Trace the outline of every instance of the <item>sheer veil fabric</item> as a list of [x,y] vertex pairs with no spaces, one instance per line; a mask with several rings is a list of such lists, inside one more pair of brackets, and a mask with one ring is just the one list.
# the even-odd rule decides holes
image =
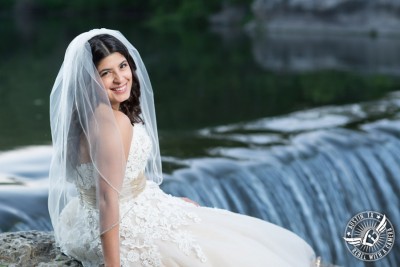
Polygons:
[[[299,266],[304,267],[315,266],[315,252],[305,241],[295,234],[276,225],[254,218],[215,208],[200,207],[165,193],[158,186],[162,181],[162,171],[152,87],[145,67],[138,52],[120,32],[106,29],[95,29],[77,36],[68,46],[63,63],[57,77],[50,96],[50,113],[53,144],[53,155],[50,168],[49,194],[48,205],[57,246],[66,254],[78,260],[86,267],[100,266],[105,263],[100,235],[119,225],[120,258],[121,266],[154,266],[275,266],[286,267]],[[135,65],[130,68],[136,74],[140,87],[140,117],[144,123],[133,123],[133,134],[128,157],[115,115],[108,96],[109,86],[105,87],[93,61],[91,46],[88,41],[95,36],[105,34],[112,35],[126,47]],[[111,195],[113,200],[110,208],[104,209],[103,195]]]
[[[90,190],[96,205],[100,209],[99,220],[99,235],[111,229],[120,222],[124,215],[119,213],[118,207],[103,213],[98,200],[104,190],[111,190],[120,195],[126,168],[126,159],[120,133],[105,89],[102,84],[100,76],[92,60],[91,48],[88,42],[92,37],[102,34],[112,35],[122,42],[128,50],[136,66],[136,73],[139,81],[141,93],[140,97],[141,117],[152,144],[151,156],[147,162],[145,173],[146,177],[159,185],[162,181],[162,171],[152,87],[145,67],[137,50],[120,32],[106,29],[96,29],[80,34],[68,46],[63,63],[57,77],[50,96],[50,117],[53,147],[53,155],[51,163],[49,176],[50,177],[48,207],[57,243],[63,235],[60,231],[59,222],[61,213],[66,205],[83,190]],[[76,188],[76,184],[86,185],[87,181],[74,184],[74,179],[86,179],[87,177],[79,175],[79,166],[90,165],[93,169],[95,185],[82,188]]]

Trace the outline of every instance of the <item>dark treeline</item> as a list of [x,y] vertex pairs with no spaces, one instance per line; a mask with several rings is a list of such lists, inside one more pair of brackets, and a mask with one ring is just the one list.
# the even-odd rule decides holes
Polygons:
[[17,12],[26,12],[42,16],[50,16],[73,17],[78,15],[82,15],[92,17],[125,17],[146,25],[155,27],[160,26],[177,25],[202,27],[207,25],[209,15],[219,12],[223,8],[229,6],[242,6],[248,9],[251,3],[251,0],[215,0],[211,1],[195,0],[175,0],[167,1],[149,0],[145,1],[135,0],[115,0],[111,1],[101,0],[71,0],[67,1],[61,0],[4,0],[0,2],[0,15],[4,16],[10,14],[10,10]]

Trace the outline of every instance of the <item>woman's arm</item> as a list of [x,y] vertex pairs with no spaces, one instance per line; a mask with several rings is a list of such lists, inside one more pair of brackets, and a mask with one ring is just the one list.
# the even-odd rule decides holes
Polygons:
[[198,203],[186,197],[181,197],[181,199],[192,204],[197,205],[195,206],[200,206]]
[[[99,192],[98,196],[100,216],[100,221],[103,225],[101,227],[102,231],[101,240],[105,266],[108,267],[120,266],[120,254],[119,231],[119,194],[121,190],[125,169],[126,160],[128,156],[132,138],[132,126],[128,117],[122,113],[116,111],[114,114],[117,124],[120,136],[117,136],[117,140],[122,140],[122,142],[109,142],[108,147],[102,147],[106,150],[108,155],[104,157],[102,165],[101,172],[108,179],[100,179],[99,184]],[[114,153],[121,153],[121,147],[122,145],[123,154],[120,160],[116,160],[117,155]],[[102,134],[107,134],[103,130]],[[119,146],[116,150],[115,146]],[[120,169],[124,166],[124,170]],[[112,137],[111,133],[110,140]]]
[[[120,260],[119,237],[119,223],[111,229],[107,231],[101,235],[101,240],[104,259],[105,267],[120,267]],[[108,210],[119,209],[118,199],[114,199],[116,198],[110,194],[106,194],[104,200],[100,202],[100,213],[106,214]]]

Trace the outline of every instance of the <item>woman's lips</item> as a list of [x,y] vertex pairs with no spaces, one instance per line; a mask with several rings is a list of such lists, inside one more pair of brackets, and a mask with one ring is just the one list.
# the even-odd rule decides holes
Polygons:
[[127,88],[127,83],[125,83],[125,84],[118,87],[110,88],[112,91],[118,94],[122,94],[126,92]]

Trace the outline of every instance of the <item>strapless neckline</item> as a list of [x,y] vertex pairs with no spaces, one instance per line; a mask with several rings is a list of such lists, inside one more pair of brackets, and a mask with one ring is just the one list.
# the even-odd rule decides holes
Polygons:
[[[124,178],[124,182],[128,183],[138,177],[139,174],[144,171],[147,164],[148,160],[151,155],[152,143],[150,138],[148,135],[146,130],[143,125],[135,124],[130,148],[126,163],[126,166]],[[79,187],[86,188],[94,187],[96,184],[96,164],[91,162],[82,163],[77,165],[75,169],[77,173],[76,177],[75,182]]]
[[[77,169],[78,168],[93,167],[93,163],[91,162],[85,162],[84,163],[80,163],[77,165]],[[130,147],[128,158],[129,160],[129,155],[131,154],[132,148],[134,144],[134,139],[133,141],[134,137],[133,139],[134,134],[132,134],[132,138],[131,142]],[[143,127],[143,124],[141,123],[133,123],[132,128],[134,129],[136,125],[139,126]]]

